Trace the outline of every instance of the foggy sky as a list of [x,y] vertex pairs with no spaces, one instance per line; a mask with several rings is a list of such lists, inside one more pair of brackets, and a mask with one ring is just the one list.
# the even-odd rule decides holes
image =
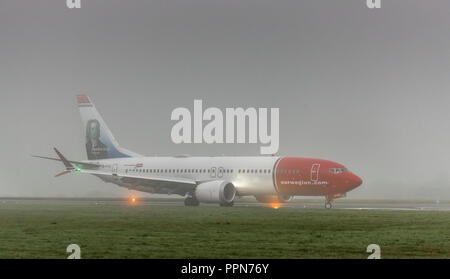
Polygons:
[[55,196],[74,197],[97,196],[121,196],[128,191],[88,175],[52,176],[63,169],[62,164],[30,158],[31,154],[52,155],[52,146],[58,147],[69,159],[77,160],[86,159],[82,130],[75,95],[88,93],[122,147],[147,155],[259,155],[259,144],[173,144],[170,138],[172,109],[187,106],[192,112],[194,99],[202,99],[205,107],[280,107],[280,155],[326,158],[343,164],[364,179],[363,185],[347,195],[351,198],[450,199],[450,1],[382,0],[382,9],[371,10],[365,7],[365,0],[310,0],[306,1],[230,0],[152,0],[146,1],[82,0],[82,9],[67,10],[64,0],[0,0],[0,124],[2,128],[0,151],[0,196]]

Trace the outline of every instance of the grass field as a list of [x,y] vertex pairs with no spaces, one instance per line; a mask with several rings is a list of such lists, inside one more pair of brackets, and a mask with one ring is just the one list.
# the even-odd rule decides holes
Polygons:
[[176,206],[140,206],[97,204],[26,204],[2,203],[0,207],[0,258],[67,258],[66,247],[73,242],[81,247],[81,258],[367,258],[366,247],[373,242],[381,246],[381,258],[450,258],[450,211],[392,211],[370,210],[337,210],[286,208],[274,209],[266,207],[241,207],[225,208],[213,206],[195,208]]

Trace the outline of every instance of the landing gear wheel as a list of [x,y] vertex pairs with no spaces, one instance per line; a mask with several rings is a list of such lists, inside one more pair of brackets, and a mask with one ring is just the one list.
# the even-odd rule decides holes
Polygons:
[[232,207],[234,205],[234,201],[230,202],[228,202],[220,203],[220,206],[225,207]]
[[326,209],[331,209],[332,208],[332,204],[331,201],[326,201],[325,206]]
[[186,197],[186,199],[184,201],[185,206],[197,206],[199,205],[199,201],[196,198],[192,197]]

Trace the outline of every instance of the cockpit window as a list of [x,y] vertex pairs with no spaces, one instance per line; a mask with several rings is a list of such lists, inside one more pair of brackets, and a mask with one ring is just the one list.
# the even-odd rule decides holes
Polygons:
[[345,173],[343,172],[348,172],[348,169],[344,168],[330,168],[329,171],[334,174]]

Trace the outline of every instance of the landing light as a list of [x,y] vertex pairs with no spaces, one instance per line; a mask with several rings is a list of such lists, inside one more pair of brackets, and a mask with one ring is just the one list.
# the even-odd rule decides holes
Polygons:
[[274,209],[279,209],[280,208],[280,204],[278,203],[271,203],[270,206],[271,207]]

